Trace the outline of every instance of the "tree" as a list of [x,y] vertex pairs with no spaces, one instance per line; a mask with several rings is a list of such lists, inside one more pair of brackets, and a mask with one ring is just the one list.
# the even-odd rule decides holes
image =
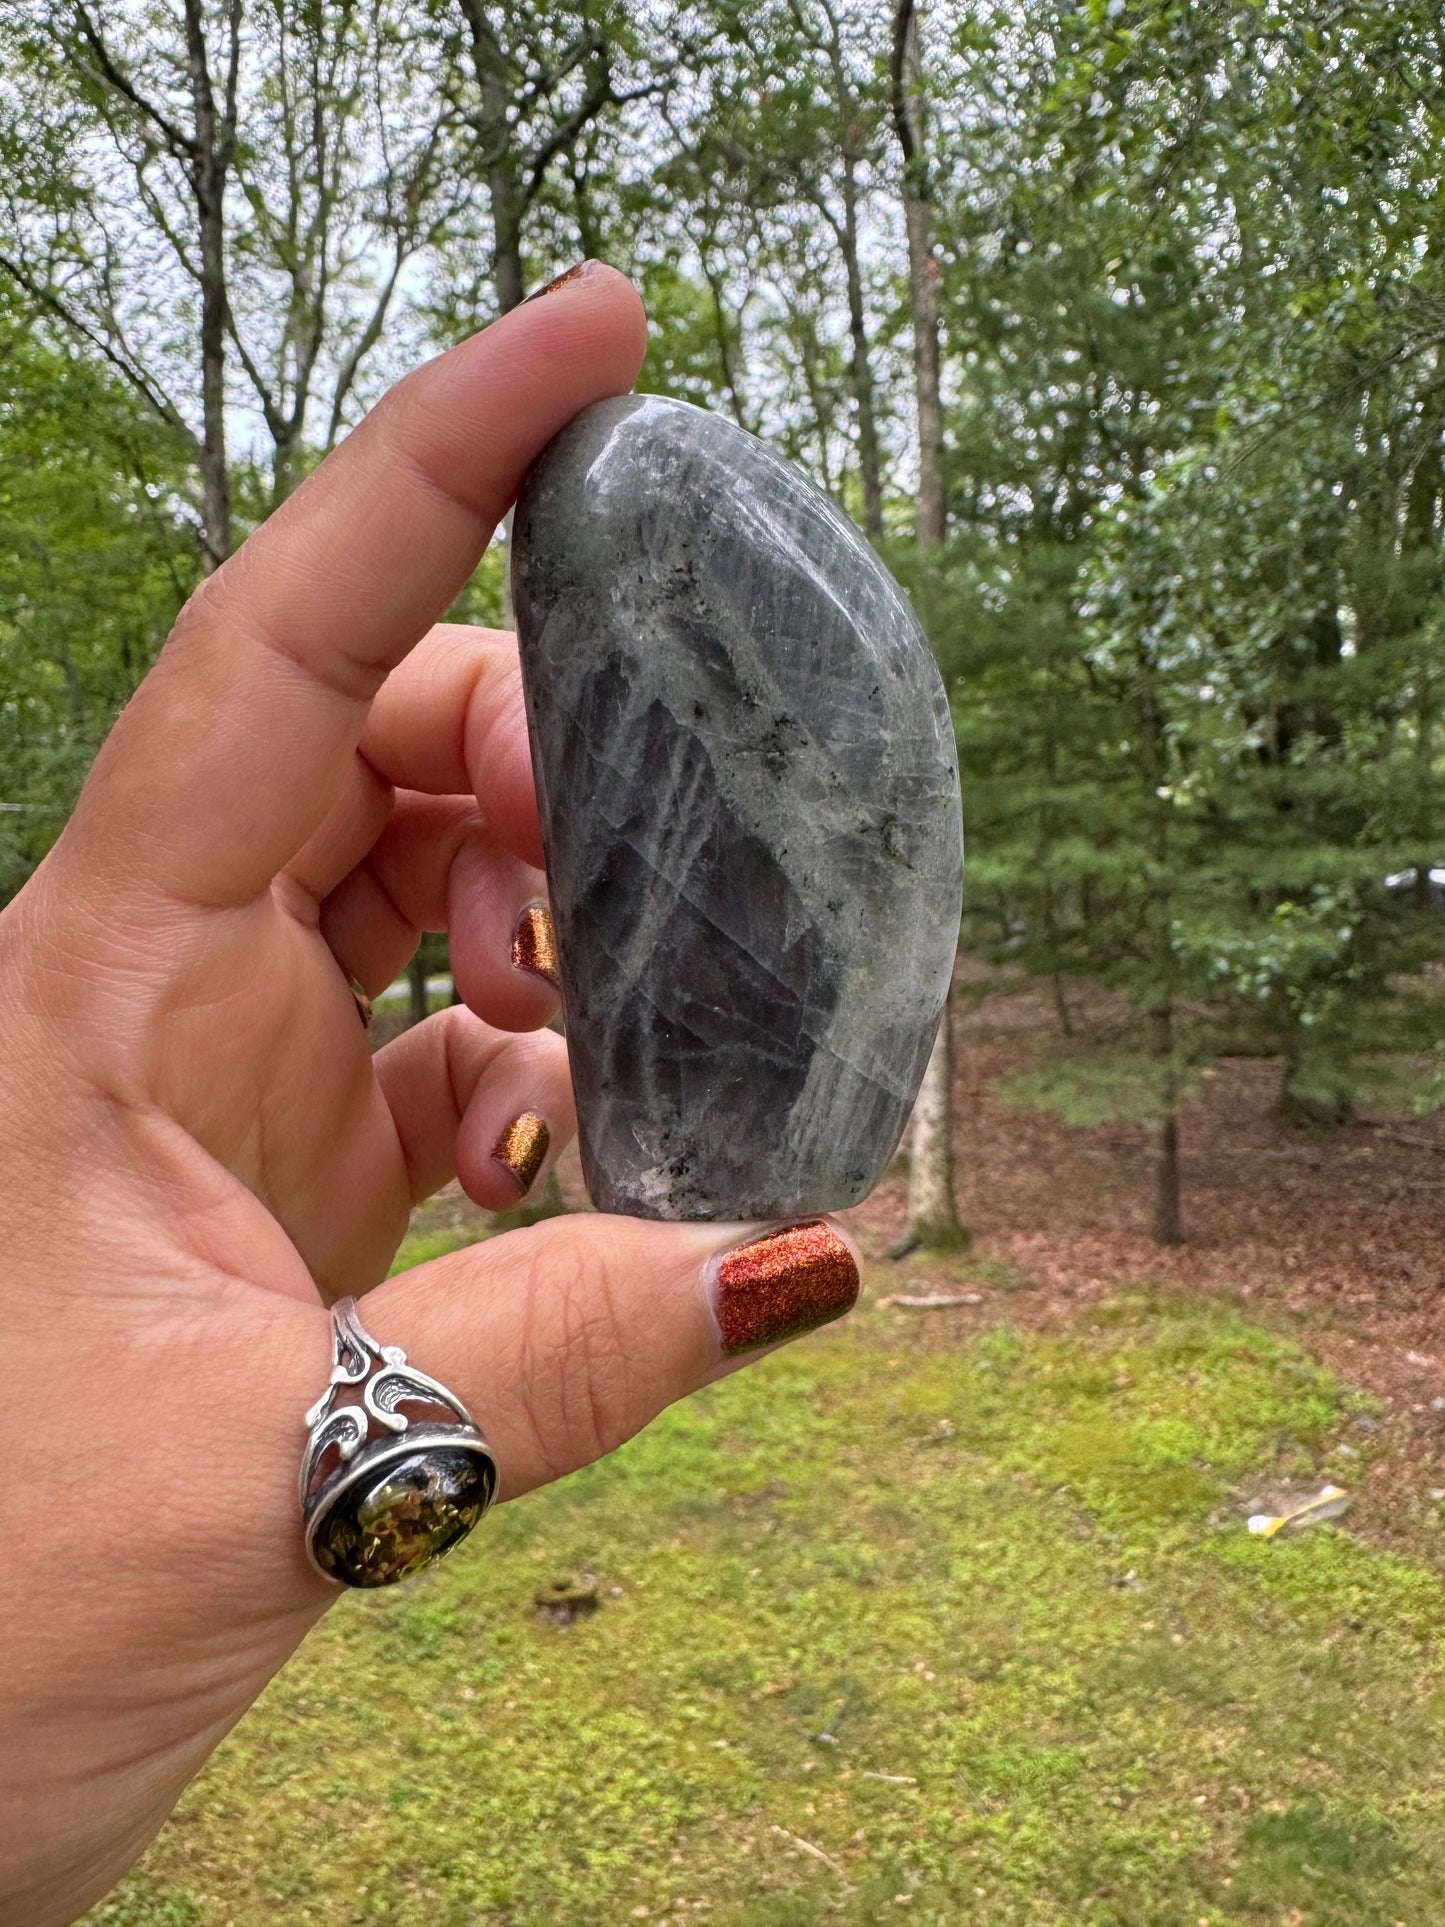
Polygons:
[[[915,537],[920,556],[934,560],[942,548],[946,531],[943,415],[940,382],[939,267],[934,253],[931,216],[932,182],[924,122],[918,49],[918,23],[914,0],[896,0],[890,73],[894,124],[902,159],[902,188],[907,239],[909,296],[913,335],[919,473]],[[891,1255],[901,1255],[916,1246],[946,1247],[968,1242],[956,1209],[951,1105],[953,1073],[951,998],[945,1004],[913,1114],[910,1139],[908,1215],[906,1229]]]
[[[0,298],[16,339],[0,391],[12,557],[0,566],[1,752],[7,759],[0,834],[14,876],[44,849],[46,823],[197,565],[183,540],[188,516],[207,567],[286,494],[397,365],[503,311],[580,252],[613,257],[642,285],[653,323],[644,383],[724,411],[808,469],[886,550],[913,594],[952,691],[971,831],[965,941],[983,961],[1036,978],[1058,1021],[1042,1060],[1011,1078],[1011,1095],[1078,1119],[1128,1118],[1149,1134],[1159,1236],[1182,1234],[1181,1142],[1193,1080],[1224,1050],[1275,1056],[1287,1114],[1320,1129],[1372,1102],[1438,1103],[1425,963],[1441,950],[1432,892],[1445,764],[1445,289],[1438,21],[1420,0],[1326,12],[1289,0],[1239,11],[1139,4],[916,11],[916,0],[703,0],[671,17],[597,0],[572,11],[455,0],[159,0],[140,9],[0,0]],[[909,1221],[954,1237],[945,1031],[919,1103]],[[504,610],[505,558],[493,547],[458,611],[491,620]],[[74,433],[74,499],[64,499],[64,436]]]
[[[498,8],[480,0],[455,0],[455,19],[445,27],[438,44],[444,89],[465,138],[461,152],[471,176],[484,185],[491,236],[489,271],[494,312],[505,313],[523,300],[527,279],[527,224],[561,172],[568,171],[585,244],[593,228],[582,161],[586,140],[600,122],[632,102],[648,99],[666,88],[668,76],[637,57],[637,37],[625,11],[608,0],[593,0],[564,14],[545,6]],[[471,280],[472,306],[480,312],[479,282]]]
[[[482,253],[474,219],[455,221],[440,254],[431,325],[445,339],[455,338],[516,307],[525,297],[539,217],[556,216],[555,190],[565,178],[583,256],[602,250],[592,188],[596,138],[632,103],[653,98],[668,86],[667,64],[655,48],[650,59],[638,50],[638,36],[626,10],[611,0],[587,0],[579,12],[562,13],[545,5],[496,7],[485,0],[437,0],[431,9],[430,58],[453,131],[446,150],[450,173],[483,189],[489,247]],[[496,614],[505,626],[514,620],[505,547],[510,541],[510,513],[504,525]],[[559,236],[550,231],[541,237],[542,281],[558,266]]]
[[71,358],[48,346],[22,316],[0,305],[0,687],[0,902],[9,898],[26,879],[62,827],[102,739],[156,653],[196,576],[195,544],[178,510],[177,481],[186,472],[187,450],[104,367]]
[[448,108],[426,97],[417,41],[396,1],[183,0],[179,21],[160,14],[100,15],[84,0],[53,10],[28,0],[5,0],[0,15],[19,51],[7,144],[18,163],[8,175],[9,236],[0,246],[0,269],[64,337],[102,358],[189,449],[199,478],[193,495],[206,567],[215,567],[233,548],[236,404],[243,403],[266,437],[270,481],[254,509],[273,508],[342,430],[385,332],[407,264],[437,241],[454,203],[439,162]]
[[[879,186],[887,114],[878,65],[858,25],[832,0],[761,0],[761,4],[727,10],[730,54],[713,54],[713,103],[696,120],[691,138],[698,176],[732,204],[740,232],[751,233],[757,260],[774,265],[779,338],[789,345],[809,406],[814,456],[825,486],[853,509],[870,540],[881,541],[884,533],[884,467],[868,265],[864,257],[864,225],[882,215]],[[851,418],[850,453],[856,464],[857,494],[851,503],[831,455],[841,389]],[[740,85],[737,67],[757,47],[769,48],[771,71],[765,88]]]
[[[955,477],[973,526],[951,569],[956,611],[943,653],[969,692],[960,710],[973,832],[970,935],[996,957],[1048,978],[1065,1037],[1011,1092],[1076,1119],[1131,1117],[1155,1133],[1155,1232],[1166,1242],[1181,1236],[1178,1106],[1197,1071],[1225,1047],[1278,1052],[1290,1111],[1317,1123],[1342,1116],[1373,1055],[1419,1041],[1423,1002],[1391,986],[1428,940],[1379,886],[1386,870],[1424,865],[1431,820],[1413,807],[1435,791],[1440,559],[1437,271],[1424,183],[1438,174],[1438,136],[1421,116],[1430,74],[1405,55],[1396,20],[1369,10],[1320,22],[1289,6],[1260,10],[1239,33],[1218,18],[1162,6],[1069,17],[1031,47],[1039,71],[1004,117],[1013,178],[996,211],[997,248],[968,300],[971,361]],[[1069,1007],[1069,986],[1084,980],[1111,994],[1083,1023]]]

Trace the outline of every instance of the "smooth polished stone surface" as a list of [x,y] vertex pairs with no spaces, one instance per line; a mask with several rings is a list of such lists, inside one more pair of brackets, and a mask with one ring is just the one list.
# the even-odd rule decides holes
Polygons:
[[512,579],[585,1175],[600,1210],[679,1220],[778,1218],[843,1208],[868,1194],[897,1147],[928,1057],[952,969],[961,904],[962,846],[956,749],[945,692],[924,636],[901,591],[852,523],[802,475],[727,421],[680,402],[631,396],[587,409],[548,446],[527,478],[514,518]]

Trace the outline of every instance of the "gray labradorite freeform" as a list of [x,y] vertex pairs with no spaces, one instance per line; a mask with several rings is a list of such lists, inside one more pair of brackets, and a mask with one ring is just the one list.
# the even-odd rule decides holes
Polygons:
[[897,1146],[932,1045],[954,958],[961,902],[962,848],[957,764],[948,703],[927,643],[902,593],[853,524],[816,488],[752,437],[703,410],[653,396],[601,402],[576,418],[543,452],[524,485],[513,524],[513,588],[587,1187],[600,1210],[667,1219],[773,1219],[849,1206],[870,1192]]

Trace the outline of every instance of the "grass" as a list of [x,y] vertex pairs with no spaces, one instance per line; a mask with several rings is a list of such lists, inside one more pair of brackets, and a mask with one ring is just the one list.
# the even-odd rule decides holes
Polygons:
[[457,1224],[444,1224],[435,1228],[413,1229],[403,1242],[390,1269],[393,1276],[418,1264],[432,1261],[478,1242],[477,1232],[473,1224],[465,1222]]
[[[1006,1927],[1257,1927],[1426,1927],[1445,1918],[1445,1598],[1435,1572],[1328,1527],[1267,1544],[1243,1532],[1243,1501],[1272,1477],[1306,1476],[1348,1435],[1357,1401],[1291,1342],[1215,1304],[1182,1305],[1141,1292],[1063,1336],[996,1328],[957,1350],[911,1350],[882,1313],[787,1351],[677,1409],[610,1462],[497,1515],[453,1561],[391,1595],[347,1598],[213,1761],[139,1871],[89,1919],[113,1927],[383,1922],[399,1927],[618,1927],[632,1920],[730,1927]],[[602,1606],[566,1628],[535,1611],[538,1588],[577,1575],[597,1577]]]

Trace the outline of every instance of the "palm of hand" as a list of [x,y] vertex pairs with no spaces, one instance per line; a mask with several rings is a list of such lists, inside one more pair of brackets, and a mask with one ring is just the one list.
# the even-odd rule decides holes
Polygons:
[[[244,906],[173,905],[137,926],[128,915],[97,916],[87,863],[63,842],[0,926],[9,1051],[0,1090],[0,1158],[11,1178],[0,1234],[14,1254],[5,1310],[28,1363],[12,1402],[18,1435],[46,1439],[61,1463],[86,1463],[85,1498],[7,1584],[12,1618],[26,1618],[37,1596],[60,1603],[28,1674],[28,1712],[75,1736],[22,1791],[34,1812],[83,1799],[92,1815],[114,1805],[128,1824],[101,1828],[95,1867],[75,1861],[67,1877],[100,1889],[154,1829],[170,1800],[330,1600],[296,1555],[294,1481],[305,1405],[324,1381],[329,1346],[320,1299],[365,1291],[384,1276],[415,1199],[455,1163],[457,1130],[479,1069],[499,1076],[507,1103],[542,1102],[562,1136],[570,1123],[562,1045],[551,1033],[510,1039],[457,1009],[379,1058],[372,1057],[347,976],[322,927],[361,837],[371,838],[364,861],[387,873],[386,827],[406,817],[366,768],[340,807],[342,853],[332,831],[302,850],[330,865],[335,889],[321,896],[287,873]],[[396,682],[402,706],[440,664],[494,664],[508,639],[439,632]],[[416,929],[346,919],[369,988],[387,980]],[[555,1005],[545,985],[518,984],[512,1009],[544,1016]],[[154,1795],[133,1812],[127,1779],[136,1757],[150,1761]],[[148,1639],[164,1628],[164,1656],[132,1664],[138,1606]],[[78,1658],[65,1612],[88,1577],[102,1582],[87,1596]],[[272,1388],[295,1382],[286,1423],[265,1428]],[[503,1172],[473,1176],[485,1203],[508,1202]],[[537,887],[528,866],[500,864],[513,898]],[[227,1485],[241,1477],[259,1504],[227,1514]],[[466,799],[442,812],[466,831],[477,805]]]
[[[555,1151],[573,1126],[564,1046],[544,1024],[557,1005],[549,985],[511,966],[513,923],[542,894],[539,841],[513,644],[506,637],[428,626],[458,591],[536,453],[581,406],[631,385],[645,345],[641,309],[620,276],[587,272],[409,378],[198,596],[102,752],[66,835],[0,921],[0,1307],[7,1343],[0,1619],[0,1731],[26,1740],[0,1749],[0,1927],[69,1921],[132,1862],[204,1759],[336,1595],[304,1557],[296,1489],[307,1411],[325,1385],[332,1350],[324,1302],[382,1279],[412,1204],[456,1175],[477,1202],[498,1209],[519,1195],[497,1133],[526,1109],[547,1121]],[[366,1301],[366,1327],[447,1386],[483,1424],[508,1497],[590,1462],[680,1397],[768,1346],[845,1311],[857,1289],[856,1251],[821,1225],[744,1240],[742,1228],[575,1216],[507,1235],[381,1284]],[[421,928],[445,928],[464,999],[370,1055],[347,980],[375,995],[408,959]],[[723,1253],[744,1242],[731,1286]]]
[[[18,1630],[0,1723],[37,1741],[0,1782],[0,1920],[59,1920],[106,1888],[154,1830],[185,1781],[334,1596],[302,1560],[294,1494],[305,1410],[325,1381],[330,1348],[322,1302],[384,1278],[413,1201],[470,1162],[472,1191],[494,1207],[517,1195],[509,1177],[468,1144],[462,1116],[471,1108],[480,1145],[509,1105],[545,1104],[559,1143],[571,1126],[563,1047],[551,1033],[509,1038],[456,1009],[373,1060],[347,978],[380,990],[460,884],[481,907],[459,933],[489,1012],[514,1032],[544,1023],[556,1004],[549,987],[509,970],[502,921],[539,890],[535,820],[509,639],[442,630],[391,675],[469,570],[531,456],[579,405],[628,385],[640,350],[636,297],[612,277],[503,327],[540,357],[519,394],[515,359],[489,369],[482,340],[423,371],[411,411],[393,399],[200,596],[105,748],[67,834],[0,922],[0,1143],[6,1327],[18,1358],[7,1418],[38,1459],[27,1479],[11,1480],[8,1525],[29,1547],[0,1579],[7,1624]],[[485,825],[466,758],[475,742],[490,746],[496,779]],[[551,1472],[513,1452],[516,1488]],[[479,418],[492,449],[476,476]]]
[[[214,1258],[230,1275],[313,1302],[367,1291],[386,1274],[414,1203],[406,1160],[350,989],[319,928],[318,905],[293,890],[277,890],[244,915],[239,927],[204,945],[199,960],[189,967],[151,1055],[156,1110],[182,1128],[194,1145],[189,1180],[201,1196],[219,1186],[217,1224],[232,1224]],[[267,1217],[284,1232],[293,1252],[286,1262],[261,1224]],[[217,1164],[230,1176],[230,1185],[219,1181]]]

